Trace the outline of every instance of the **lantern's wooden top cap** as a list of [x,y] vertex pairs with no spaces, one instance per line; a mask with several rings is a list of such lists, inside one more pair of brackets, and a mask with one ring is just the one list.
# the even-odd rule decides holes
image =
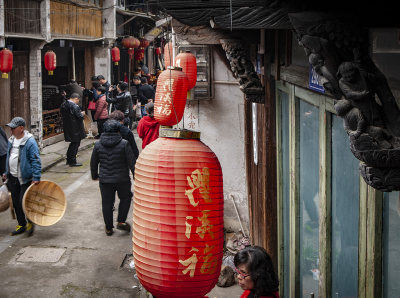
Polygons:
[[167,70],[168,69],[173,70],[182,71],[182,68],[181,67],[173,66],[168,66]]
[[200,132],[183,129],[184,130],[176,129],[172,129],[171,127],[167,126],[161,126],[160,129],[159,133],[159,137],[171,138],[188,139],[200,139]]

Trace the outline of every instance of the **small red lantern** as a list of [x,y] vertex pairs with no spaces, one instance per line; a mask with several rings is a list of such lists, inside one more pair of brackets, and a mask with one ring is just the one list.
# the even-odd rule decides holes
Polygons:
[[136,61],[140,61],[144,59],[144,50],[143,48],[139,48],[139,49],[135,51],[135,59]]
[[180,67],[181,67],[183,72],[187,74],[188,80],[188,84],[189,84],[188,88],[189,90],[193,88],[196,84],[197,80],[197,66],[196,57],[189,51],[184,52],[186,53],[181,53],[176,56],[175,61],[175,66]]
[[121,44],[126,48],[138,48],[140,45],[140,41],[137,39],[131,36],[130,36],[123,39],[122,38]]
[[155,52],[157,56],[161,55],[161,48],[159,47],[158,46],[155,50]]
[[56,55],[53,51],[49,50],[50,51],[47,51],[44,57],[45,67],[48,71],[48,75],[53,75],[54,71],[56,68]]
[[164,46],[164,62],[166,70],[169,66],[173,66],[174,65],[173,56],[173,47],[171,41]]
[[0,70],[2,73],[2,78],[8,79],[8,71],[9,73],[12,69],[13,63],[13,55],[12,51],[11,51],[6,48],[4,48],[4,49],[0,51]]
[[140,47],[142,48],[146,48],[150,45],[150,41],[147,40],[143,38],[141,39],[140,40]]
[[224,206],[223,193],[223,178],[220,164],[215,154],[207,146],[197,139],[169,138],[161,136],[142,151],[136,163],[134,189],[135,203],[133,207],[133,253],[137,276],[144,287],[157,298],[184,297],[202,298],[214,287],[218,280],[222,261],[224,236],[223,229],[224,224],[223,219]]
[[135,52],[136,51],[132,48],[129,48],[128,51],[128,53],[130,57],[131,60],[133,56]]
[[172,126],[180,122],[183,116],[187,98],[188,84],[187,75],[178,67],[168,67],[170,68],[162,72],[158,78],[154,106],[154,117],[161,125],[168,126]]
[[111,51],[112,58],[112,62],[113,61],[115,65],[118,65],[120,60],[120,51],[118,47],[113,47]]

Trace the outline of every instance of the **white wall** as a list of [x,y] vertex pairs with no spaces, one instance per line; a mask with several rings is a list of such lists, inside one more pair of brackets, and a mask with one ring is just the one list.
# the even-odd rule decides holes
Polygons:
[[110,62],[111,58],[110,57],[110,52],[109,48],[105,47],[98,47],[93,49],[94,57],[94,72],[96,76],[99,75],[103,75],[111,84]]
[[[245,162],[244,141],[244,99],[243,94],[239,89],[239,85],[234,83],[238,81],[233,77],[231,72],[221,60],[218,55],[214,52],[214,71],[213,80],[220,82],[215,84],[214,91],[214,98],[211,100],[191,101],[192,106],[194,106],[194,114],[199,116],[196,120],[197,130],[201,131],[201,141],[212,149],[217,156],[222,167],[224,183],[225,223],[225,227],[239,232],[240,227],[230,195],[234,196],[246,233],[248,233],[248,213]],[[189,109],[185,109],[185,114],[188,110]]]

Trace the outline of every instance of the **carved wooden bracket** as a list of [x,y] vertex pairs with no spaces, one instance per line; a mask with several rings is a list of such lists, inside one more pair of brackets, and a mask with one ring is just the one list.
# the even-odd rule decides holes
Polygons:
[[240,89],[245,95],[247,100],[258,103],[265,103],[264,89],[251,61],[250,61],[248,53],[245,49],[242,42],[237,39],[221,39],[220,41],[223,49],[226,53],[226,56],[230,63],[231,69],[235,78],[239,79]]
[[368,31],[356,25],[349,19],[321,13],[306,12],[289,14],[293,26],[296,32],[299,43],[304,48],[310,63],[318,74],[325,89],[335,97],[335,108],[338,115],[344,119],[344,127],[350,139],[350,148],[355,157],[362,161],[359,172],[367,184],[381,191],[391,191],[400,190],[400,110],[384,75],[376,66],[370,57],[368,51],[369,46]]

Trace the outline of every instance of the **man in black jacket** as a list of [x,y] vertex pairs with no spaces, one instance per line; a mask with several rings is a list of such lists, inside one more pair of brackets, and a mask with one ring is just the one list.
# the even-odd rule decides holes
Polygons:
[[[130,122],[130,118],[131,110],[130,112],[131,102],[131,97],[130,92],[126,89],[128,89],[128,84],[124,82],[119,82],[117,86],[117,89],[118,93],[115,98],[113,98],[107,97],[107,102],[113,104],[114,108],[113,107],[112,111],[117,110],[121,111],[124,115],[124,126],[128,126]],[[113,90],[111,87],[109,91]]]
[[134,163],[135,159],[131,147],[127,141],[123,140],[119,132],[120,123],[115,120],[107,120],[104,125],[104,131],[100,138],[100,141],[96,142],[92,154],[90,163],[92,180],[99,180],[100,191],[102,198],[102,208],[105,225],[105,232],[110,237],[113,233],[113,210],[115,198],[116,191],[120,200],[118,210],[117,229],[130,231],[130,226],[126,221],[133,195],[131,191],[131,183],[129,175],[129,170],[134,174]]
[[80,98],[77,93],[73,93],[69,100],[65,100],[61,106],[60,109],[63,120],[64,137],[66,142],[70,142],[66,155],[67,159],[67,164],[71,167],[82,166],[82,164],[76,162],[76,157],[81,140],[85,138],[86,136],[84,129],[83,121],[85,112],[81,110],[78,105]]
[[149,85],[146,77],[141,77],[141,84],[142,84],[139,88],[139,98],[141,105],[142,118],[147,115],[146,113],[145,106],[148,102],[149,103],[151,99],[154,103],[155,95],[155,89],[150,85]]

